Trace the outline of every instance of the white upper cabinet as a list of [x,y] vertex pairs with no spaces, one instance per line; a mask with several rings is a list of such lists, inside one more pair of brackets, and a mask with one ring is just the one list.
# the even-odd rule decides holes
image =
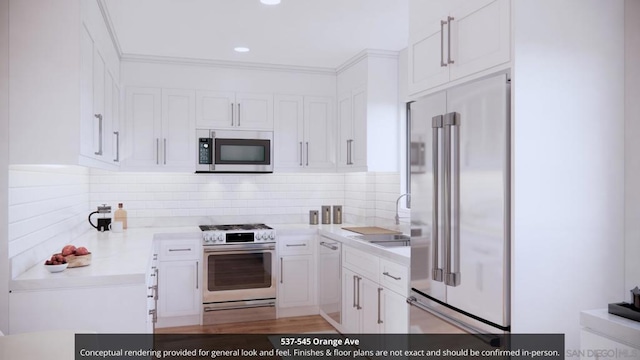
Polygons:
[[398,158],[397,133],[399,117],[398,112],[398,58],[393,54],[379,53],[372,53],[366,55],[358,62],[339,72],[337,80],[337,127],[338,131],[336,148],[337,154],[337,166],[340,171],[397,171]]
[[119,83],[119,59],[96,1],[69,1],[53,4],[27,0],[12,3],[9,14],[9,60],[11,64],[9,71],[9,91],[12,104],[9,110],[10,128],[10,164],[59,164],[84,165],[112,169],[118,168],[106,149],[113,149],[112,138],[108,132],[112,130],[119,99],[113,99],[113,85]]
[[408,51],[408,78],[409,94],[415,94],[509,62],[510,58],[510,0],[485,0],[469,2],[456,1],[448,2],[437,1],[429,2],[410,0],[410,35]]
[[239,129],[262,130],[273,130],[273,94],[223,92],[207,91],[197,91],[196,96],[197,127],[203,129]]
[[123,159],[127,170],[159,170],[166,171],[170,170],[195,171],[195,96],[195,91],[167,89],[128,87],[126,98],[126,152]]
[[275,125],[274,138],[275,158],[275,171],[335,171],[335,150],[334,143],[335,133],[333,99],[326,97],[319,97],[288,95],[276,95],[274,101]]

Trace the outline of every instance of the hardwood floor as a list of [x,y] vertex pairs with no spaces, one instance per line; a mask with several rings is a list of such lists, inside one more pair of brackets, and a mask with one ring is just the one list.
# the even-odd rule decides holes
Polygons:
[[289,334],[312,333],[326,333],[336,330],[328,322],[318,315],[284,318],[272,320],[253,321],[249,322],[201,326],[197,325],[191,326],[163,328],[156,329],[155,334]]

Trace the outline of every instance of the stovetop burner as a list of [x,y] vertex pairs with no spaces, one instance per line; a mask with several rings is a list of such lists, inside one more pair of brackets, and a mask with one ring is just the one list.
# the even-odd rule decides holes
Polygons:
[[233,225],[200,225],[199,228],[203,231],[241,231],[262,230],[272,230],[272,228],[264,224],[235,224]]

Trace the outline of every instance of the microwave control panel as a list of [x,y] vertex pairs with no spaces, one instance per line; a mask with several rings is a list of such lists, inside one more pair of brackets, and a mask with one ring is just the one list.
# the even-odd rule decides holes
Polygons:
[[212,138],[199,138],[199,164],[208,165],[212,164]]

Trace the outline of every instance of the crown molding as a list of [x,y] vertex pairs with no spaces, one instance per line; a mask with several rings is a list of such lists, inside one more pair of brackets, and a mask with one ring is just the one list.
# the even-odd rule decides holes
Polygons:
[[97,3],[100,10],[105,23],[112,42],[116,50],[119,59],[122,59],[123,53],[111,19],[108,9],[106,5],[105,0],[97,0]]
[[351,58],[346,61],[335,69],[336,74],[339,74],[344,71],[353,66],[362,60],[366,58],[377,58],[398,59],[400,51],[395,51],[375,49],[364,49]]
[[150,55],[130,54],[124,53],[121,58],[121,61],[180,65],[201,66],[224,68],[244,69],[253,70],[295,72],[302,73],[328,75],[336,75],[336,70],[332,68],[312,67],[289,65],[271,64],[218,60],[188,58]]

